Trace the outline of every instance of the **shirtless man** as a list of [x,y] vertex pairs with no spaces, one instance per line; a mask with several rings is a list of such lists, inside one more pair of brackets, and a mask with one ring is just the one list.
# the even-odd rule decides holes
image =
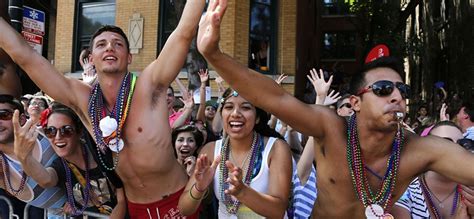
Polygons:
[[[345,118],[340,117],[333,111],[325,107],[304,104],[286,92],[269,78],[246,67],[222,52],[219,47],[220,25],[225,10],[226,0],[220,0],[222,6],[208,12],[201,22],[198,37],[198,49],[223,78],[246,99],[267,111],[306,135],[313,136],[319,143],[315,148],[315,159],[317,166],[318,197],[312,215],[316,218],[380,218],[387,215],[391,207],[405,191],[409,183],[419,174],[428,170],[433,170],[463,184],[474,185],[474,170],[472,166],[474,155],[454,145],[449,147],[444,145],[454,143],[435,137],[422,138],[398,128],[399,124],[396,113],[405,114],[407,85],[403,84],[401,74],[403,70],[402,66],[395,64],[391,58],[381,58],[365,66],[365,70],[352,83],[350,102],[356,115],[350,122],[350,133]],[[387,168],[391,171],[386,178],[379,179],[376,175],[385,175]],[[373,172],[365,174],[363,164]],[[348,132],[354,137],[348,145]],[[381,190],[380,187],[382,180],[385,184]],[[358,162],[347,162],[349,158]],[[350,171],[351,166],[354,170]]]
[[[100,146],[105,129],[100,129],[97,118],[90,118],[89,113],[101,116],[101,112],[113,111],[108,113],[115,118],[119,113],[118,108],[127,116],[125,126],[119,126],[115,130],[119,141],[123,140],[125,147],[118,153],[113,153],[115,159],[119,163],[107,164],[99,160],[100,164],[116,171],[122,180],[128,201],[129,213],[132,218],[155,217],[180,217],[176,207],[180,193],[186,184],[187,180],[186,172],[176,161],[171,143],[171,130],[168,123],[168,115],[166,99],[166,92],[169,85],[175,78],[182,67],[191,42],[196,32],[196,28],[205,4],[205,0],[189,0],[186,4],[179,24],[168,40],[159,57],[146,68],[142,72],[136,81],[128,113],[117,99],[118,94],[127,97],[120,87],[126,77],[132,77],[128,72],[128,65],[132,60],[132,56],[129,51],[127,38],[120,28],[110,26],[100,29],[91,39],[91,53],[90,61],[95,65],[101,92],[96,97],[102,97],[103,101],[96,99],[90,100],[99,104],[89,110],[89,100],[92,87],[77,80],[65,77],[45,59],[33,51],[29,45],[2,19],[0,19],[0,47],[4,49],[20,67],[24,69],[36,84],[52,98],[74,109],[91,134],[97,136],[96,140]],[[103,147],[99,153],[100,159],[104,152],[111,153],[109,148]],[[124,122],[125,118],[121,116],[121,121],[116,122]],[[125,87],[132,87],[131,82]]]

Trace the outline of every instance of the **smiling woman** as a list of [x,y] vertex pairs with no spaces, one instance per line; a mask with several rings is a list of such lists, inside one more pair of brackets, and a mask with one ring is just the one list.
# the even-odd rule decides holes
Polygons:
[[44,133],[52,144],[53,151],[60,157],[53,161],[51,165],[44,167],[39,163],[32,164],[27,162],[28,158],[31,154],[28,147],[24,147],[16,148],[16,151],[25,170],[31,177],[37,181],[39,185],[45,188],[54,187],[58,187],[67,193],[67,203],[64,207],[64,212],[74,215],[81,215],[84,210],[105,214],[110,214],[116,202],[114,189],[111,185],[109,181],[101,171],[87,149],[85,143],[82,139],[84,128],[79,118],[70,108],[58,103],[53,103],[52,107],[47,109],[42,114],[41,122]]

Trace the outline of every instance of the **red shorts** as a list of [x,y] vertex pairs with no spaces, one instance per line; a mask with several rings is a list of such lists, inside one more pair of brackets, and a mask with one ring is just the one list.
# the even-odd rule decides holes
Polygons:
[[127,201],[130,219],[172,219],[170,218],[177,219],[199,219],[199,210],[194,213],[193,215],[189,216],[182,216],[179,211],[177,206],[178,206],[179,199],[181,195],[185,188],[182,189],[171,195],[163,199],[153,203],[145,204],[140,204],[134,203]]

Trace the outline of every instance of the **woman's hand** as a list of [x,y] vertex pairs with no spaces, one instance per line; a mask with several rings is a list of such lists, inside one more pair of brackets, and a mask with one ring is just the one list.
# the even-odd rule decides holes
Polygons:
[[201,154],[197,160],[194,172],[194,177],[196,181],[196,182],[195,186],[198,191],[205,191],[213,180],[216,169],[220,161],[221,157],[219,156],[213,161],[212,162],[208,159],[206,154]]

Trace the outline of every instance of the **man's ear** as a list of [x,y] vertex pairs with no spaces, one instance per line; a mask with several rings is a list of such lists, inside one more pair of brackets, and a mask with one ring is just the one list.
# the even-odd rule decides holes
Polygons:
[[132,55],[130,52],[128,55],[128,64],[131,64],[132,62]]
[[350,103],[354,112],[358,112],[360,111],[361,97],[359,96],[351,95],[349,98]]

